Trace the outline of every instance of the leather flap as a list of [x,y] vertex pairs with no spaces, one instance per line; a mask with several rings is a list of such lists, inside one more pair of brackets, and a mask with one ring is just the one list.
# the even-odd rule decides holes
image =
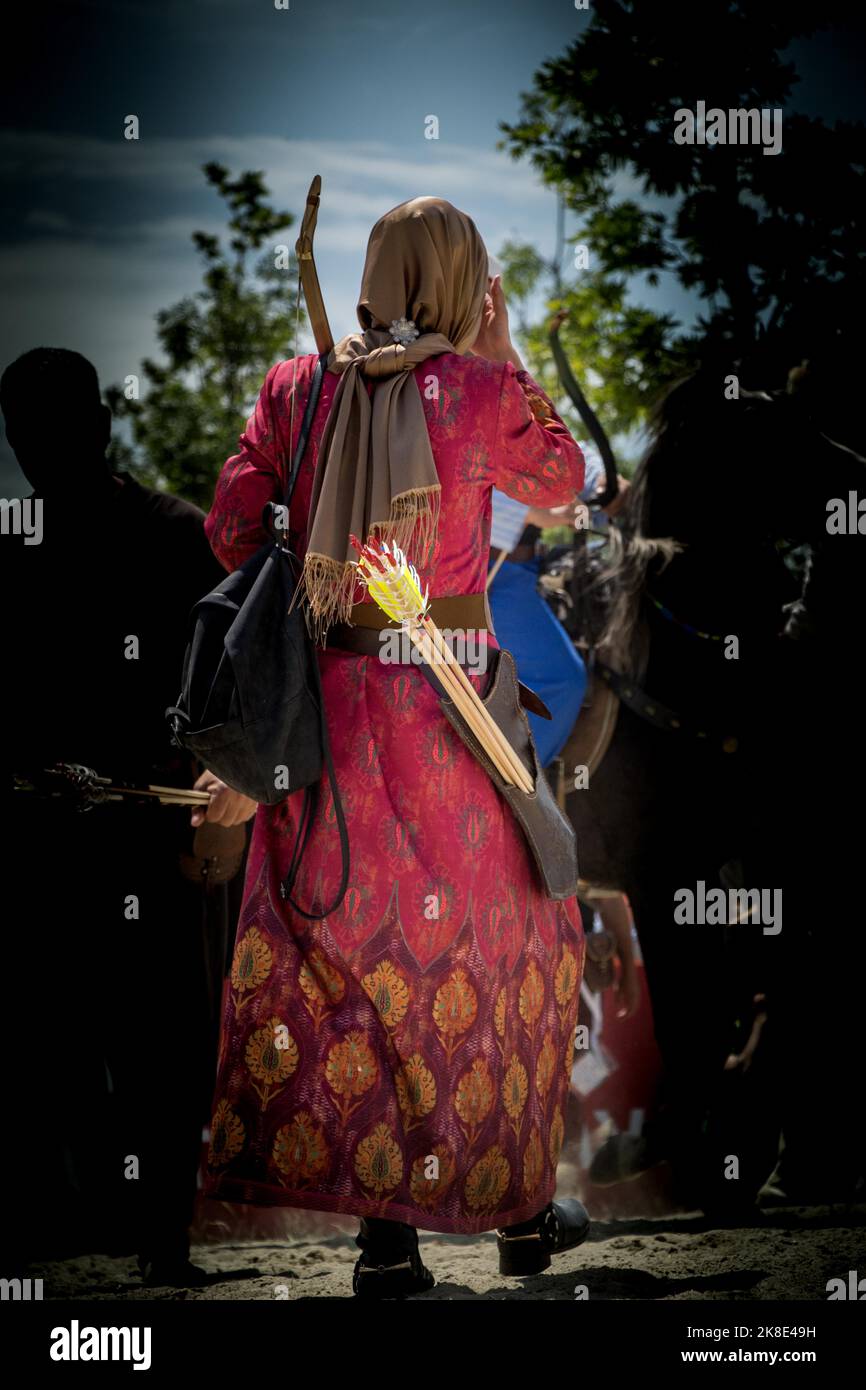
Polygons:
[[518,687],[520,702],[524,708],[541,717],[551,720],[552,714],[548,707],[538,694],[518,679]]

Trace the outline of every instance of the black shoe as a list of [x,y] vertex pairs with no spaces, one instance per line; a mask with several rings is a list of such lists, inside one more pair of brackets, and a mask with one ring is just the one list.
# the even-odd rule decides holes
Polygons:
[[362,1219],[360,1232],[356,1242],[363,1250],[355,1266],[353,1276],[353,1290],[356,1296],[373,1300],[403,1298],[432,1289],[435,1284],[434,1275],[424,1266],[419,1252],[417,1231],[408,1224],[377,1219]]
[[374,1257],[365,1252],[355,1264],[353,1276],[353,1291],[357,1297],[375,1300],[404,1298],[408,1296],[428,1291],[434,1287],[435,1279],[431,1271],[424,1266],[419,1254],[408,1255],[399,1263],[388,1265],[373,1263]]
[[541,1273],[550,1266],[551,1256],[577,1247],[586,1239],[590,1228],[590,1220],[584,1206],[577,1199],[569,1198],[552,1202],[533,1220],[496,1231],[499,1254],[499,1271],[502,1275],[518,1277]]

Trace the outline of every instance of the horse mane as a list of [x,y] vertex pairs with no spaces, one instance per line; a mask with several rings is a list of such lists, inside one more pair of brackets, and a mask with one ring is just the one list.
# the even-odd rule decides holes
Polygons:
[[[730,499],[745,491],[749,504],[740,512],[740,544],[754,542],[761,521],[778,508],[772,474],[754,462],[771,456],[774,448],[784,451],[780,430],[801,455],[805,420],[787,393],[738,386],[736,399],[726,397],[723,387],[732,362],[711,355],[698,368],[670,383],[657,399],[647,419],[648,445],[635,473],[620,527],[611,527],[609,556],[603,576],[612,597],[608,620],[599,641],[599,654],[615,669],[640,681],[645,676],[649,655],[649,630],[643,598],[652,577],[663,572],[673,559],[691,545],[724,549],[728,510]],[[798,484],[787,472],[786,488],[796,491]],[[747,367],[755,379],[759,372]]]
[[600,577],[613,597],[607,622],[598,644],[599,655],[617,671],[631,675],[638,681],[644,677],[649,656],[649,635],[642,611],[642,597],[650,569],[661,573],[683,546],[672,537],[649,534],[653,483],[675,415],[670,403],[675,393],[694,377],[688,376],[673,382],[657,400],[648,417],[647,426],[650,442],[635,472],[620,526],[609,528],[609,558]]
[[[647,419],[648,445],[637,468],[618,526],[611,526],[609,548],[598,582],[604,584],[607,614],[597,645],[600,657],[618,671],[642,682],[649,659],[649,614],[645,596],[654,578],[688,547],[726,557],[730,548],[730,515],[736,507],[738,560],[753,546],[788,537],[812,543],[816,534],[814,491],[817,478],[829,496],[862,487],[863,457],[835,434],[851,437],[847,417],[822,377],[810,392],[806,362],[789,375],[785,353],[735,358],[727,346],[709,345],[701,365],[669,384],[658,397]],[[821,558],[822,572],[842,588],[838,549]],[[735,396],[725,390],[729,380],[738,383]],[[781,474],[772,465],[773,459],[785,460]],[[818,536],[823,535],[823,513],[820,509]]]

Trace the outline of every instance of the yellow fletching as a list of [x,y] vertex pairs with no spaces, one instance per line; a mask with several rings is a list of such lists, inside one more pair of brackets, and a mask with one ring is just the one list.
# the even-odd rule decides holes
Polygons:
[[383,542],[379,550],[365,545],[357,565],[370,596],[392,621],[402,624],[417,621],[423,616],[427,606],[427,594],[422,594],[419,575],[402,551]]

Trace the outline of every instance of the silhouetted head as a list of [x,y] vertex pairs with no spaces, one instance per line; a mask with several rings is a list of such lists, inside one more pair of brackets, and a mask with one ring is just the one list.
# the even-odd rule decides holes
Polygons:
[[79,353],[65,349],[40,347],[24,353],[7,367],[0,379],[0,407],[5,418],[7,439],[25,475],[38,496],[87,490],[99,485],[111,472],[105,456],[111,433],[111,412],[101,399],[98,377],[94,366]]

